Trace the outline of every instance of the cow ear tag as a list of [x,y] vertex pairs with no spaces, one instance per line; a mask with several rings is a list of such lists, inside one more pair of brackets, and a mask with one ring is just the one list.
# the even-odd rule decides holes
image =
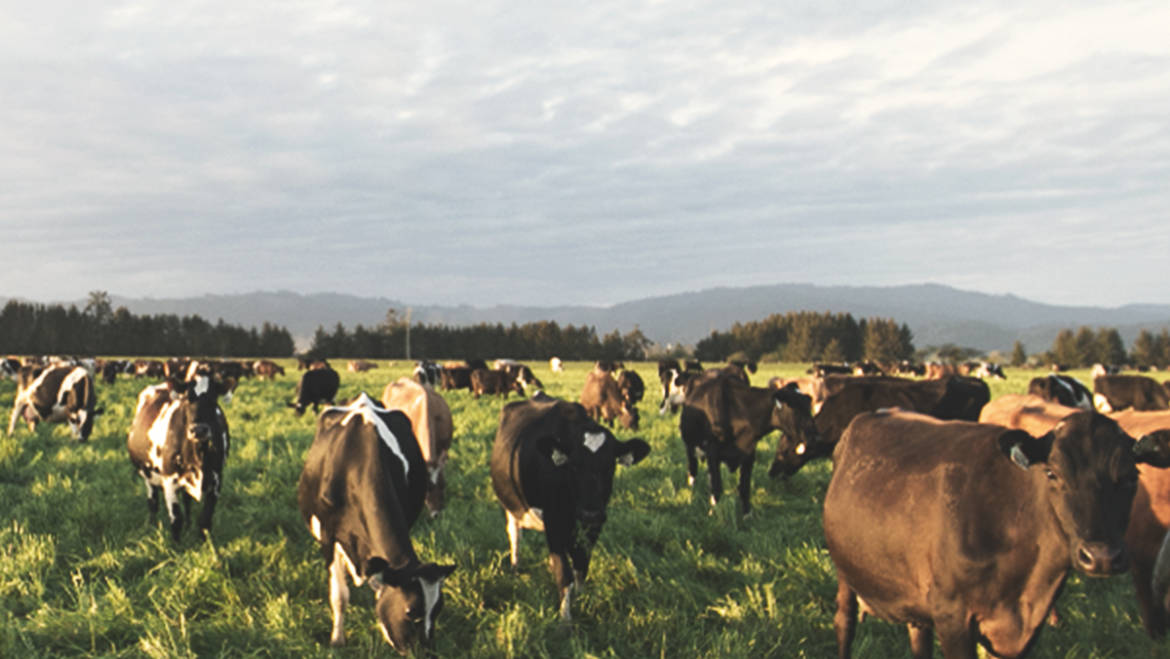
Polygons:
[[564,453],[558,449],[554,449],[551,454],[551,458],[553,463],[558,467],[564,466],[568,461],[568,456]]
[[1010,456],[1013,462],[1018,466],[1026,470],[1029,468],[1029,459],[1018,445],[1014,445],[1010,451]]

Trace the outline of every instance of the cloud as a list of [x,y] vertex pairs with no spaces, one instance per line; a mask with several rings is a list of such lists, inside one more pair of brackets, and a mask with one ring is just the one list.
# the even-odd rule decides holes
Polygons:
[[1145,273],[1170,246],[1163,230],[1170,143],[1163,121],[1170,111],[1170,51],[1163,34],[1170,10],[1159,3],[945,5],[914,3],[747,6],[681,2],[501,3],[126,3],[81,7],[52,2],[0,8],[0,81],[3,85],[0,219],[10,256],[0,293],[45,299],[77,297],[96,287],[123,295],[169,296],[284,288],[304,291],[351,290],[423,303],[606,303],[687,289],[794,281],[872,285],[933,281],[1057,303],[1169,302],[1170,296]]

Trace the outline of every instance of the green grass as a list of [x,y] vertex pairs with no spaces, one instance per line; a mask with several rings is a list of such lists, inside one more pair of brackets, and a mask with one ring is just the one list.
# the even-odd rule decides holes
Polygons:
[[[298,419],[285,407],[299,374],[286,360],[287,375],[271,383],[245,379],[226,410],[234,438],[210,545],[196,541],[192,527],[176,547],[162,525],[148,525],[142,480],[132,471],[124,446],[136,395],[147,382],[125,379],[98,389],[105,410],[88,445],[75,444],[64,426],[42,426],[34,435],[22,427],[11,437],[0,437],[0,657],[117,656],[386,656],[392,654],[375,627],[370,589],[354,589],[347,620],[348,647],[338,651],[328,647],[330,623],[325,566],[295,506],[295,487],[314,428],[312,413]],[[502,401],[494,396],[475,400],[467,391],[444,392],[454,415],[456,435],[449,466],[447,511],[437,520],[420,518],[412,533],[422,558],[458,565],[445,585],[446,605],[438,626],[436,650],[440,656],[505,657],[827,657],[836,654],[832,622],[836,581],[823,542],[819,512],[831,470],[827,462],[816,463],[785,482],[766,478],[775,437],[762,441],[753,480],[754,515],[744,522],[736,515],[735,476],[725,476],[726,497],[709,513],[705,480],[688,489],[676,416],[657,416],[657,377],[654,364],[636,364],[647,386],[640,432],[616,431],[620,438],[642,436],[654,450],[640,465],[619,469],[607,524],[596,549],[587,588],[574,604],[572,626],[562,626],[542,534],[525,532],[519,573],[509,570],[504,517],[490,489],[488,459]],[[1170,656],[1166,647],[1149,641],[1141,630],[1129,577],[1087,581],[1074,575],[1060,601],[1064,624],[1044,632],[1032,657]],[[859,626],[855,657],[907,656],[905,629],[870,619]],[[342,396],[365,390],[378,399],[385,384],[410,371],[409,363],[382,364],[367,374],[342,373]],[[551,395],[576,399],[590,364],[572,363],[555,375],[542,363],[531,364]],[[993,396],[1022,392],[1033,372],[1012,370],[1006,382],[991,381]],[[752,378],[758,385],[775,375],[798,376],[804,365],[770,363]],[[0,411],[10,412],[15,385],[0,380]]]

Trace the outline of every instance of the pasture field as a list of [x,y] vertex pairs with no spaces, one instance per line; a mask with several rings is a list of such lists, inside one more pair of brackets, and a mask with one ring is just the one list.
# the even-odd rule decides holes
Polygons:
[[[177,657],[249,657],[394,656],[375,627],[370,589],[353,589],[347,620],[348,647],[336,651],[328,646],[330,623],[325,565],[295,505],[295,488],[315,426],[311,411],[299,419],[286,406],[299,375],[292,360],[283,360],[288,374],[272,382],[244,379],[226,411],[233,439],[210,543],[199,542],[193,524],[176,546],[162,524],[148,525],[143,482],[132,470],[124,447],[137,393],[149,381],[125,379],[97,389],[104,411],[88,444],[76,444],[62,425],[42,426],[33,435],[22,425],[12,437],[0,437],[0,657],[122,656]],[[474,400],[468,391],[443,392],[453,412],[456,433],[448,473],[448,508],[436,521],[422,515],[411,533],[420,558],[458,565],[444,586],[446,604],[438,623],[435,652],[442,657],[831,657],[836,651],[832,622],[836,581],[823,541],[820,510],[831,469],[827,460],[815,463],[785,482],[766,477],[776,437],[764,438],[753,476],[753,517],[739,521],[733,491],[737,476],[725,477],[726,496],[710,514],[705,477],[688,488],[676,416],[659,416],[656,365],[634,365],[647,384],[640,432],[617,430],[618,438],[643,437],[653,448],[642,464],[618,469],[607,522],[596,548],[586,590],[573,604],[573,624],[562,626],[542,533],[525,532],[518,574],[509,569],[504,517],[489,483],[488,460],[502,402],[497,396]],[[1032,657],[1170,657],[1170,645],[1151,642],[1141,630],[1129,576],[1090,580],[1073,574],[1059,600],[1063,624],[1043,631]],[[905,628],[868,618],[858,628],[855,657],[908,656]],[[343,398],[365,390],[378,399],[385,384],[410,372],[409,362],[382,363],[363,375],[341,371]],[[550,395],[576,400],[591,364],[572,363],[556,375],[544,363],[530,363]],[[993,396],[1024,391],[1033,372],[1009,369],[1007,382],[990,381]],[[770,376],[802,374],[805,364],[764,364],[752,381],[762,385]],[[0,405],[6,423],[16,385],[1,380]]]

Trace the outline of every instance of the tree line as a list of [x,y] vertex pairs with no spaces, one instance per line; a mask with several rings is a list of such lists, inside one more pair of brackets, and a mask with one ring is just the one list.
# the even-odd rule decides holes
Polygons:
[[566,360],[590,360],[605,359],[634,361],[646,359],[652,342],[637,328],[623,334],[616,330],[600,337],[594,327],[569,325],[562,327],[553,320],[508,325],[483,323],[472,326],[405,324],[391,310],[385,323],[369,328],[359,325],[350,330],[339,322],[331,332],[319,326],[312,339],[310,354],[322,357],[364,357],[388,359],[418,359],[507,357],[518,359],[546,359],[554,355]]
[[752,360],[801,362],[850,362],[862,360],[889,362],[912,358],[915,352],[912,332],[906,324],[883,318],[856,319],[849,313],[799,311],[771,315],[762,320],[735,324],[725,332],[714,331],[695,345],[695,357],[704,361],[723,361],[737,352]]
[[[1074,330],[1066,328],[1059,331],[1049,351],[1033,357],[1033,361],[1041,361],[1071,368],[1088,367],[1098,363],[1106,365],[1127,365],[1135,367],[1155,367],[1163,369],[1170,365],[1170,332],[1164,327],[1158,335],[1142,328],[1128,352],[1117,329],[1104,327],[1094,329],[1086,325]],[[1017,341],[1012,352],[1011,361],[1012,365],[1022,365],[1028,362],[1028,357],[1022,344]]]
[[108,295],[102,291],[93,291],[86,307],[38,304],[9,300],[0,312],[0,350],[5,354],[104,355],[160,356],[187,355],[238,357],[249,356],[291,356],[295,348],[293,338],[286,328],[267,323],[258,329],[229,324],[220,319],[214,324],[197,315],[181,316],[172,314],[136,315],[124,307],[113,308]]

